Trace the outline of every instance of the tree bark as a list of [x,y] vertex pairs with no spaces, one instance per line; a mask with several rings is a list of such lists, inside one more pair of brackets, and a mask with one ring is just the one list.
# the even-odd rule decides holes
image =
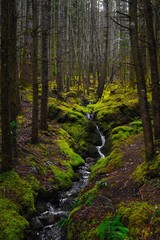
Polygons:
[[50,19],[49,18],[49,12],[50,8],[49,4],[50,0],[44,0],[46,1],[42,1],[42,87],[41,106],[40,125],[40,129],[46,131],[47,129],[47,119],[48,101],[48,89],[49,65],[49,55],[48,51],[49,43],[49,27],[48,29]]
[[[2,171],[7,171],[11,169],[13,165],[13,158],[14,154],[13,150],[15,150],[13,147],[13,137],[15,137],[14,142],[16,141],[16,135],[14,135],[16,130],[16,126],[15,115],[11,116],[13,108],[10,103],[15,104],[14,100],[10,101],[10,94],[15,91],[14,87],[15,75],[16,61],[15,63],[16,55],[16,45],[15,34],[16,28],[12,29],[15,25],[16,19],[15,4],[15,0],[12,1],[8,0],[2,0],[1,3],[2,30],[1,33],[1,108],[2,112],[1,116],[2,136]],[[11,71],[11,67],[14,69]],[[13,89],[10,88],[13,87]]]
[[38,114],[39,110],[38,91],[38,32],[37,34],[38,26],[38,6],[37,1],[39,0],[32,0],[33,19],[33,35],[32,33],[33,39],[33,57],[32,74],[32,78],[33,92],[33,96],[32,115],[32,129],[31,140],[34,144],[38,142]]
[[137,84],[139,101],[140,112],[142,121],[144,137],[145,147],[145,151],[146,159],[147,161],[152,159],[154,155],[153,137],[151,125],[151,122],[149,114],[149,109],[147,99],[146,90],[145,79],[142,61],[139,47],[138,36],[137,15],[137,0],[132,1],[130,0],[129,5],[130,25],[130,37],[132,54],[134,63],[137,80]]
[[159,141],[160,144],[160,97],[159,78],[158,70],[157,55],[157,51],[156,40],[154,34],[153,21],[152,12],[152,8],[151,1],[149,0],[145,0],[144,3],[145,16],[146,22],[147,36],[149,47],[148,49],[149,53],[150,67],[151,71],[152,89],[152,104],[153,120],[154,126],[153,124],[154,129],[154,133],[155,139]]

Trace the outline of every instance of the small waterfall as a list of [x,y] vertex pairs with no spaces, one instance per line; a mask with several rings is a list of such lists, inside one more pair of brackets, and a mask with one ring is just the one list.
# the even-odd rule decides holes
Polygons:
[[98,126],[96,125],[98,133],[99,133],[101,138],[102,144],[101,146],[96,146],[96,147],[101,158],[105,158],[105,156],[101,151],[102,147],[103,148],[105,144],[105,136],[103,135],[102,134],[100,131]]

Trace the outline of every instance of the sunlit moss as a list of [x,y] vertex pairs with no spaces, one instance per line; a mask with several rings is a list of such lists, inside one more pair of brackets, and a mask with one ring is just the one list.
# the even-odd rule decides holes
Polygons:
[[65,167],[64,170],[61,166],[61,168],[54,165],[51,165],[50,167],[53,173],[53,175],[57,182],[59,187],[65,189],[67,189],[71,187],[72,185],[72,181],[74,176],[74,172],[71,166],[65,162],[64,163]]
[[69,162],[71,166],[75,168],[81,165],[84,165],[85,163],[85,162],[81,156],[73,151],[73,149],[69,147],[68,143],[64,140],[58,140],[57,142],[59,147],[60,147],[62,153],[66,155],[66,157],[70,158],[69,159]]

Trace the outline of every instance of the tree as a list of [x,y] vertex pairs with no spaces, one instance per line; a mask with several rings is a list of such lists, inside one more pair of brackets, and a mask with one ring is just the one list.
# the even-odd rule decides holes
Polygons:
[[145,0],[144,3],[144,8],[146,23],[147,34],[148,46],[149,56],[151,73],[152,87],[152,107],[153,117],[154,129],[154,133],[155,139],[159,141],[160,144],[160,97],[159,78],[158,70],[157,55],[157,46],[155,37],[154,33],[153,20],[152,5],[150,0]]
[[138,34],[137,12],[137,0],[131,1],[133,0],[129,0],[129,6],[130,26],[130,37],[132,54],[134,63],[137,80],[137,85],[139,101],[140,112],[142,121],[144,137],[145,147],[146,160],[150,160],[153,158],[154,154],[153,137],[150,118],[146,92],[145,76],[142,61],[139,47]]
[[102,96],[104,87],[106,81],[107,71],[107,64],[108,48],[108,33],[109,29],[108,22],[108,12],[109,4],[108,0],[104,0],[103,2],[104,10],[104,37],[102,58],[101,71],[101,76],[99,81],[97,90],[97,94],[99,98]]
[[50,6],[51,1],[49,0],[44,0],[46,1],[42,1],[42,56],[41,54],[42,60],[42,87],[41,106],[40,125],[40,129],[45,130],[47,130],[47,121],[48,95],[48,89],[49,65],[49,51],[48,53],[49,45],[49,39],[50,21],[50,12],[51,4]]
[[17,114],[16,109],[16,99],[15,95],[16,91],[15,87],[16,75],[16,21],[17,17],[16,12],[16,5],[15,0],[11,1],[7,0],[2,0],[1,3],[2,31],[1,29],[1,108],[2,112],[1,116],[2,136],[2,171],[6,171],[12,168],[15,154],[16,150],[16,118]]
[[37,143],[38,141],[38,114],[39,110],[38,91],[38,0],[32,0],[33,19],[33,31],[32,35],[33,37],[33,58],[32,73],[32,77],[33,93],[33,97],[32,114],[32,132],[31,139],[32,143]]
[[26,10],[25,17],[26,21],[25,25],[24,38],[23,55],[23,57],[21,69],[21,77],[20,75],[22,85],[25,86],[32,83],[32,47],[32,34],[31,36],[32,30],[32,2],[31,0],[27,0]]

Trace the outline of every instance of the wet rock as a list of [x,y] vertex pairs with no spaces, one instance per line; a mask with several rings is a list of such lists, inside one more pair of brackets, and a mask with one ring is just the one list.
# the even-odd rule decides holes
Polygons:
[[44,228],[43,227],[43,225],[39,218],[40,217],[35,217],[33,218],[32,219],[31,224],[34,230],[35,229],[36,230]]

